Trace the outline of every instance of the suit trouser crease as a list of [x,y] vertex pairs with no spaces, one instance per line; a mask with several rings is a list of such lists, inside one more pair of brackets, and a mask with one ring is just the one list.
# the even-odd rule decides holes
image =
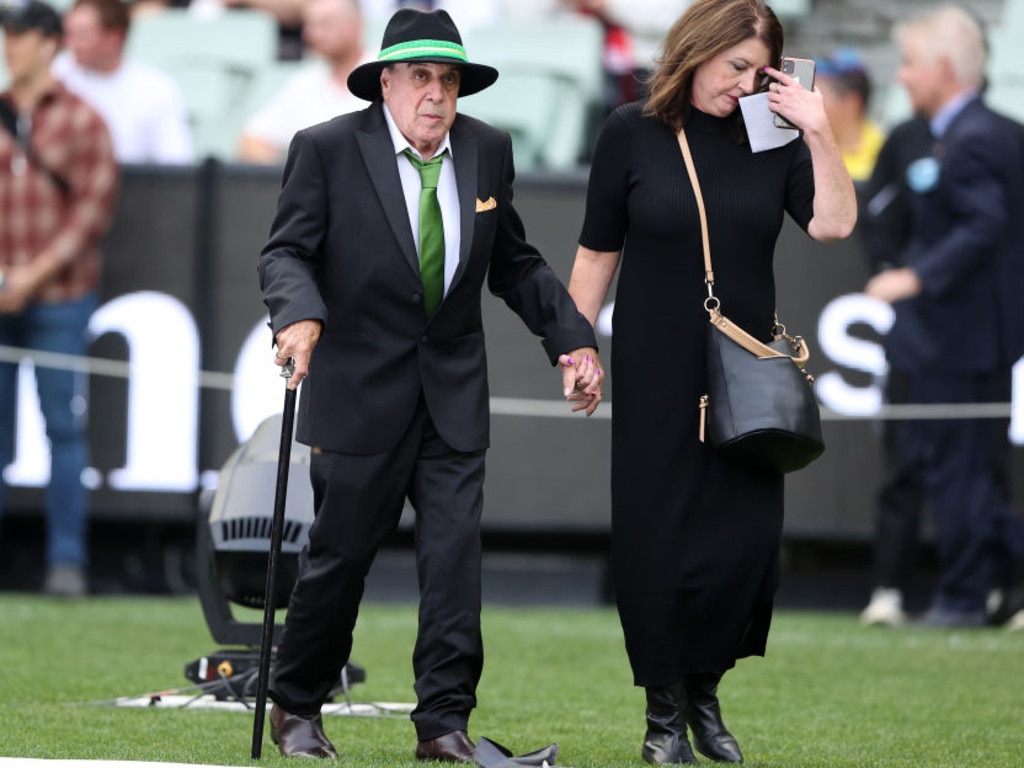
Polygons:
[[[994,429],[1005,428],[1004,422],[988,419],[938,419],[906,422],[901,429],[901,448],[907,461],[920,467],[927,497],[934,517],[940,572],[933,603],[938,607],[961,612],[983,611],[988,590],[992,587],[1000,550],[1010,544],[1000,532],[1014,539],[1020,538],[1021,522],[1011,520],[1012,512],[999,485],[993,465]],[[993,402],[1000,392],[1001,375],[997,374],[931,374],[914,375],[912,401],[922,403],[971,402]]]
[[[925,493],[919,467],[906,461],[900,445],[902,423],[894,421],[885,421],[881,423],[884,464],[883,477],[878,499],[874,553],[876,586],[897,588],[906,594],[912,584],[918,559],[918,544],[922,511],[925,501]],[[1000,498],[1008,504],[1011,497],[1011,451],[1006,424],[1001,420],[995,420],[992,432],[992,461],[993,481]],[[997,537],[1000,544],[997,555],[995,583],[1001,585],[1014,583],[1016,562],[1024,556],[1024,542],[1014,542],[1012,530],[1004,537]],[[890,368],[885,384],[886,402],[898,405],[911,403],[912,374],[897,368]],[[1009,375],[999,376],[997,400],[1005,401],[1011,398],[1011,379]]]
[[300,575],[293,591],[270,682],[270,697],[290,713],[306,715],[318,712],[352,652],[352,636],[368,572],[383,541],[397,528],[406,496],[416,511],[416,556],[421,599],[413,665],[418,703],[411,716],[421,741],[466,728],[484,661],[480,621],[481,600],[479,524],[482,506],[485,451],[464,453],[453,450],[438,435],[422,401],[408,430],[398,444],[387,453],[364,456],[314,450],[310,468],[316,516],[301,556]]

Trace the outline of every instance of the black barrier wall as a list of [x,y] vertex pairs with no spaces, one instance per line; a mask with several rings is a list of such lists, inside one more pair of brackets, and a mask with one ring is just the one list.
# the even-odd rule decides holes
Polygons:
[[[280,170],[210,163],[194,168],[126,168],[115,225],[107,239],[102,304],[93,321],[93,358],[116,363],[90,375],[93,508],[96,517],[192,521],[198,490],[215,485],[217,470],[263,418],[280,410],[284,385],[271,361],[270,336],[257,284],[256,258],[268,233],[280,182]],[[489,295],[484,298],[493,414],[484,521],[487,530],[531,533],[607,533],[609,526],[609,405],[614,406],[614,381],[607,382],[608,400],[592,419],[570,414],[560,395],[559,374],[548,364],[539,343],[503,304]],[[854,297],[869,276],[856,240],[819,245],[788,222],[776,252],[779,312],[791,331],[808,337],[820,394],[827,407],[870,413],[880,361],[879,332],[886,319]],[[787,537],[841,540],[871,535],[875,488],[880,476],[878,423],[869,416],[835,419],[827,409],[825,427],[828,449],[821,461],[787,479]],[[530,235],[562,280],[568,280],[584,206],[586,176],[522,176],[516,185],[516,203]],[[17,460],[7,469],[12,512],[37,515],[45,478],[45,449],[32,414],[34,400],[22,391]],[[614,353],[605,314],[598,329],[605,364]],[[1014,451],[1015,477],[1024,467],[1020,451]],[[666,334],[666,351],[675,340]]]

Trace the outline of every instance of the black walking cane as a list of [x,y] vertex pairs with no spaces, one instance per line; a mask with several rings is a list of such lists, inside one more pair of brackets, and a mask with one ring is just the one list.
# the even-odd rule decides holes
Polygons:
[[[251,760],[260,759],[262,744],[275,620],[275,599],[277,575],[277,563],[282,543],[283,530],[297,389],[286,388],[284,403],[274,505],[272,521],[264,604],[264,614],[258,673],[251,753]],[[288,380],[294,373],[294,364],[290,361],[282,367],[281,376]]]

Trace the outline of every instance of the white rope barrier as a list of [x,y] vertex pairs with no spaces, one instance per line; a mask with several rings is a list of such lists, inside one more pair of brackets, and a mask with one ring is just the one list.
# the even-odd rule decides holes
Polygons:
[[[81,356],[0,345],[0,362],[19,363],[27,357],[38,367],[68,370],[83,373],[126,379],[131,377],[131,365],[127,362],[100,358]],[[218,372],[198,371],[197,382],[200,387],[229,391],[235,387],[235,377],[231,374]]]
[[[1011,416],[1011,402],[986,403],[910,404],[884,405],[877,411],[867,414],[848,414],[821,407],[822,421],[872,421],[960,419],[1005,419]],[[69,370],[83,373],[126,379],[131,377],[131,367],[128,362],[42,351],[0,345],[0,362],[19,363],[26,358],[31,359],[36,366]],[[539,418],[580,418],[583,414],[571,412],[564,401],[556,400],[499,397],[491,397],[491,414],[503,416],[519,416]],[[199,370],[196,383],[203,388],[230,391],[236,386],[234,374]],[[591,418],[611,419],[612,403],[604,403]]]

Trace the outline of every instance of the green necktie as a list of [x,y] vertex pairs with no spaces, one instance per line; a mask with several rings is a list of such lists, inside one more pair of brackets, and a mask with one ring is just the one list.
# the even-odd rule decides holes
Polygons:
[[427,316],[431,317],[443,298],[445,252],[444,235],[441,211],[437,196],[437,187],[444,155],[440,155],[428,161],[423,161],[416,157],[409,148],[403,151],[412,164],[419,172],[422,185],[419,201],[419,262],[424,291],[424,303]]

